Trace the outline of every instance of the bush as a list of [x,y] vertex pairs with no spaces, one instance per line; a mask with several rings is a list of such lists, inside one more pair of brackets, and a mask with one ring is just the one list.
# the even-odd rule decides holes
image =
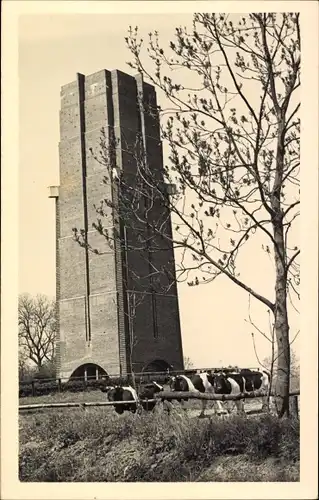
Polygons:
[[[44,395],[57,392],[58,390],[58,386],[56,382],[54,381],[50,382],[46,382],[34,381],[33,382],[35,393],[35,395]],[[31,396],[33,395],[33,388],[32,383],[28,382],[30,383],[25,383],[21,384],[20,382],[19,393],[19,398]]]
[[[44,380],[33,380],[35,393],[36,396],[40,396],[49,394],[53,394],[59,391],[59,389],[64,392],[81,392],[87,390],[94,390],[101,389],[101,387],[105,386],[105,382],[101,380],[92,379],[85,382],[84,380],[76,380],[70,379],[67,383],[62,383],[60,388],[58,381],[54,379],[50,381]],[[20,383],[19,392],[19,398],[30,396],[32,396],[32,383]]]

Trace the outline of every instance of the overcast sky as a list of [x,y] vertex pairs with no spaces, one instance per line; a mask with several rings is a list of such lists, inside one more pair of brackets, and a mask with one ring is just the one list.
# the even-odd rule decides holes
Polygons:
[[[47,186],[59,184],[58,146],[59,131],[60,86],[74,80],[77,72],[90,74],[102,69],[117,69],[132,73],[126,63],[131,58],[124,41],[129,24],[139,26],[142,37],[146,38],[149,31],[157,29],[164,44],[171,39],[176,26],[190,24],[192,17],[186,14],[170,15],[70,15],[51,15],[21,16],[19,30],[20,152],[19,177],[19,292],[42,293],[55,296],[55,221],[54,200],[49,200]],[[213,284],[197,287],[189,287],[185,284],[179,285],[179,300],[184,353],[197,367],[234,364],[244,366],[257,366],[256,359],[251,338],[252,326],[248,324],[248,294],[221,276]],[[257,265],[258,246],[249,248],[243,258],[244,277],[247,283],[255,287],[259,292],[272,295],[273,273],[272,264],[267,258]],[[255,322],[267,332],[268,326],[268,314],[265,307],[252,299],[251,310]],[[270,344],[257,334],[256,339],[258,356],[262,359],[270,353]],[[299,328],[297,314],[292,316],[291,328],[292,336]],[[299,343],[297,339],[294,345],[298,353]]]

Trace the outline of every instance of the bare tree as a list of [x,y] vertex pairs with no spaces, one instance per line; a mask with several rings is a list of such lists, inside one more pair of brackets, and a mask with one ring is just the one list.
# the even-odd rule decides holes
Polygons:
[[187,371],[187,369],[192,369],[194,367],[194,363],[192,361],[190,357],[184,356],[184,367]]
[[[112,234],[107,231],[109,210],[103,208],[111,206],[117,215],[134,233],[136,251],[146,247],[155,252],[162,248],[165,242],[172,243],[180,258],[177,270],[179,280],[186,280],[190,286],[208,283],[223,275],[271,311],[277,347],[277,366],[279,417],[289,413],[290,350],[288,310],[288,299],[293,295],[299,298],[299,249],[294,240],[294,227],[299,215],[300,127],[298,89],[300,85],[300,33],[298,13],[256,13],[245,16],[222,14],[194,14],[192,29],[178,27],[169,48],[161,48],[158,32],[150,33],[147,52],[144,57],[144,42],[138,38],[138,28],[130,28],[126,43],[134,58],[130,65],[162,92],[166,109],[156,109],[139,94],[138,103],[141,118],[162,113],[162,137],[168,146],[170,163],[162,175],[149,164],[147,139],[141,133],[130,153],[137,166],[137,174],[133,180],[118,173],[116,181],[118,195],[117,202],[103,200],[99,208],[96,229],[110,241],[120,237],[115,229]],[[267,297],[241,277],[239,262],[244,250],[255,237],[261,249],[249,263],[258,271],[260,254],[264,252],[274,263],[273,296]],[[104,136],[101,141],[102,159],[111,173],[116,171],[116,144],[107,143]],[[152,208],[161,204],[162,216],[152,217]],[[166,184],[176,184],[177,191],[168,195]],[[168,221],[171,213],[175,229],[172,234]]]
[[33,362],[39,371],[46,363],[51,364],[54,360],[55,352],[56,330],[56,306],[54,301],[49,299],[45,296],[41,295],[36,296],[35,298],[27,294],[24,294],[19,296],[18,311],[19,333],[19,348],[25,357]]

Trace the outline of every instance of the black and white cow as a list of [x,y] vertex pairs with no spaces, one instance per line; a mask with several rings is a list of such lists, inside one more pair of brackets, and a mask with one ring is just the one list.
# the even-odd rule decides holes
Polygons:
[[143,386],[139,392],[139,397],[141,400],[141,404],[144,410],[152,411],[157,403],[155,401],[151,402],[145,401],[146,400],[151,400],[155,398],[155,394],[164,390],[163,386],[154,381],[151,383],[147,384]]
[[[163,387],[155,382],[143,386],[140,392],[138,397],[137,393],[133,387],[129,386],[121,387],[122,386],[117,386],[109,389],[107,393],[108,400],[116,402],[125,401],[130,403],[118,404],[114,405],[115,410],[118,414],[122,414],[125,411],[130,411],[134,414],[137,410],[138,404],[139,399],[143,400],[150,399],[150,400],[154,399],[154,394],[163,391]],[[151,402],[141,401],[142,409],[150,411],[155,407],[156,402]]]
[[[173,392],[189,392],[214,393],[214,376],[207,372],[201,372],[203,373],[198,373],[191,376],[182,375],[172,376],[169,382],[170,388]],[[220,401],[214,401],[213,404],[216,413],[216,406],[218,410],[217,413],[224,412],[223,407]],[[201,414],[198,416],[203,417],[205,414],[205,410],[207,406],[207,400],[201,400],[202,406]],[[184,406],[184,401],[188,401],[188,398],[182,400],[178,398],[176,399],[181,402],[182,406]]]
[[263,370],[258,371],[260,370],[241,369],[240,374],[244,377],[245,381],[245,388],[246,392],[250,392],[259,390],[264,391],[268,391],[270,383],[270,375],[267,371]]
[[263,409],[267,408],[267,398],[270,388],[270,375],[267,371],[263,370],[258,370],[242,369],[240,372],[243,377],[244,377],[245,381],[245,392],[261,391],[266,395],[262,397],[262,407]]
[[[244,378],[240,373],[222,372],[218,372],[213,375],[214,383],[213,381],[214,386],[215,394],[232,395],[237,395],[243,392],[245,387],[245,382]],[[240,413],[244,411],[244,407],[243,400],[235,400],[234,402],[238,412]],[[229,403],[225,405],[229,412]]]
[[121,414],[125,411],[130,411],[134,414],[136,412],[138,403],[138,399],[137,394],[134,388],[130,386],[115,386],[108,390],[107,397],[110,402],[114,402],[129,401],[129,403],[118,404],[114,405],[114,410],[115,408],[116,413]]
[[[270,375],[265,371],[258,371],[247,369],[242,369],[238,372],[230,373],[232,372],[219,372],[213,374],[214,382],[214,389],[216,394],[227,394],[234,395],[246,392],[261,391],[266,395],[262,397],[263,408],[267,405],[266,401],[270,383]],[[244,411],[244,400],[236,400],[235,404],[239,413]]]

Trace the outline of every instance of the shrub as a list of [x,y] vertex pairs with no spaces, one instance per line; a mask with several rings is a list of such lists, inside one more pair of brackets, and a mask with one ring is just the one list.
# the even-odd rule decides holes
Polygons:
[[289,419],[284,419],[280,421],[280,442],[279,446],[278,455],[282,458],[289,461],[295,462],[299,461],[300,457],[300,423],[298,418],[294,417]]
[[[35,395],[44,395],[57,392],[58,390],[58,385],[56,381],[54,381],[56,380],[48,382],[44,381],[33,381],[35,393]],[[19,398],[31,396],[33,395],[33,390],[32,383],[29,383],[25,384],[20,384],[19,391]]]
[[[73,380],[71,379],[65,383],[61,385],[60,389],[64,392],[80,392],[91,389],[94,390],[99,389],[106,384],[101,380],[92,379],[85,382],[84,380]],[[34,388],[36,396],[40,396],[49,394],[53,394],[59,391],[59,386],[58,381],[54,379],[50,381],[42,380],[34,380]],[[19,391],[19,398],[30,396],[32,396],[32,383],[26,383],[20,384]]]

